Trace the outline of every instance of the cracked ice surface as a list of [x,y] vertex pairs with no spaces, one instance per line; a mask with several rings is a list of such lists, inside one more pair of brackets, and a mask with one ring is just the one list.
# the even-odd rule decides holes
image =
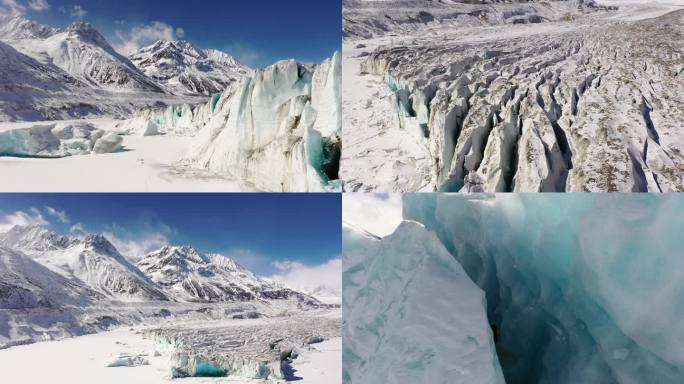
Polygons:
[[170,349],[172,356],[172,373],[173,377],[203,376],[210,372],[220,376],[260,379],[284,379],[282,365],[294,352],[304,350],[311,341],[312,335],[327,340],[341,336],[341,319],[337,316],[315,316],[308,314],[299,314],[290,316],[268,319],[192,324],[179,326],[170,325],[149,330],[145,333],[159,344]]
[[510,194],[486,195],[406,194],[404,198],[404,218],[419,221],[435,233],[472,279],[486,292],[488,318],[499,330],[497,351],[507,384],[547,383],[562,384],[585,383],[679,383],[684,381],[684,322],[681,315],[684,305],[684,272],[681,255],[684,244],[682,237],[684,198],[677,194],[662,195],[570,194],[559,196],[540,194]]
[[[531,5],[487,5],[488,21],[469,22],[456,18],[443,23],[427,22],[411,26],[415,18],[393,27],[392,33],[374,31],[370,36],[355,29],[349,33],[344,46],[345,63],[344,104],[346,141],[340,171],[348,190],[369,191],[508,191],[525,192],[548,191],[684,191],[684,140],[680,131],[684,124],[684,84],[681,80],[684,56],[684,9],[650,15],[656,19],[630,20],[615,12],[568,13],[569,21],[563,21],[563,13],[546,16],[542,23],[520,25],[497,19],[510,7],[535,7]],[[344,20],[350,30],[366,22],[369,12],[352,8]],[[475,6],[455,3],[448,8],[454,11]]]

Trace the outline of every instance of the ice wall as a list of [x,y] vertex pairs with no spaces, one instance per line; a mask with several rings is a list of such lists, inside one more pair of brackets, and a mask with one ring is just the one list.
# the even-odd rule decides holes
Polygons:
[[341,80],[341,57],[337,52],[332,58],[317,66],[312,70],[292,60],[282,61],[243,79],[238,86],[228,88],[213,105],[213,114],[199,133],[185,157],[186,161],[193,165],[253,183],[258,188],[270,191],[310,191],[339,190],[341,186],[337,176],[339,161],[341,122],[340,86]]
[[404,197],[404,218],[422,222],[437,234],[442,242],[461,264],[472,279],[486,292],[489,321],[497,326],[500,334],[496,349],[508,384],[548,383],[552,384],[589,383],[684,383],[684,261],[681,256],[684,245],[681,229],[684,225],[684,198],[678,195],[547,195],[535,194],[463,196],[453,195],[413,194]]
[[503,376],[496,356],[492,334],[487,318],[484,292],[474,284],[435,236],[418,223],[405,221],[388,237],[381,239],[347,226],[343,232],[343,254],[344,260],[343,283],[343,308],[345,321],[343,333],[343,382],[347,384],[398,383],[504,384]]
[[193,136],[205,125],[210,118],[213,112],[216,103],[219,99],[221,95],[217,95],[208,102],[194,105],[189,104],[185,104],[157,107],[151,107],[142,109],[131,119],[124,122],[120,130],[125,133],[143,136],[151,136],[165,134],[180,136]]

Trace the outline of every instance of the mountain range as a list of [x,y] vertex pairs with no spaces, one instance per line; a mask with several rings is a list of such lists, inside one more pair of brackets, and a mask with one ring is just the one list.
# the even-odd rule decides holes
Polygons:
[[115,50],[101,33],[89,23],[75,22],[65,28],[54,28],[31,21],[22,16],[0,16],[0,66],[3,70],[0,76],[0,120],[43,120],[82,117],[89,115],[126,115],[141,107],[152,105],[161,101],[178,99],[182,101],[190,97],[205,97],[222,92],[228,86],[251,72],[250,68],[240,63],[227,53],[211,49],[201,49],[186,41],[158,41],[126,57]]
[[0,276],[0,308],[19,308],[61,304],[65,299],[96,301],[104,298],[122,301],[222,302],[286,300],[314,306],[320,304],[317,299],[256,275],[229,258],[219,254],[205,254],[190,246],[167,246],[145,255],[135,265],[126,259],[105,236],[98,234],[89,234],[83,237],[69,237],[60,235],[42,226],[15,226],[7,232],[0,234],[0,263],[3,267]]

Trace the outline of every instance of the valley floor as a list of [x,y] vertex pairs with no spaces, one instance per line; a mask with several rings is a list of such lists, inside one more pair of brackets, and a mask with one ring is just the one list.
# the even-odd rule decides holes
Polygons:
[[[243,182],[229,179],[202,170],[192,169],[178,164],[178,160],[185,152],[193,138],[178,136],[148,136],[124,135],[122,151],[111,153],[73,156],[53,159],[0,157],[0,173],[3,177],[2,190],[8,192],[153,192],[158,191],[181,192],[227,192],[250,191],[254,190]],[[92,123],[95,127],[106,130],[115,130],[119,120],[103,119],[83,120]],[[12,129],[29,127],[33,125],[56,123],[51,122],[0,123],[0,132]]]

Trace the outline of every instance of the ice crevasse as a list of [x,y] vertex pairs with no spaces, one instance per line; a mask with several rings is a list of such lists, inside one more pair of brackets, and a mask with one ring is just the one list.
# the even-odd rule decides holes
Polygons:
[[333,57],[312,68],[292,60],[280,61],[243,79],[239,84],[228,88],[218,99],[213,98],[207,103],[210,117],[198,134],[184,157],[184,161],[195,166],[250,182],[260,189],[271,191],[312,191],[341,190],[341,183],[338,179],[339,158],[341,147],[340,135],[342,122],[341,109],[341,58],[338,52]]
[[404,221],[392,235],[381,239],[347,225],[343,230],[343,310],[345,319],[343,333],[343,380],[345,384],[398,383],[468,384],[503,384],[504,380],[495,350],[492,332],[487,317],[484,293],[466,274],[463,269],[434,235],[417,222]]
[[421,222],[437,236],[470,277],[486,294],[488,321],[498,329],[497,353],[507,384],[534,383],[563,384],[586,383],[684,383],[684,238],[680,233],[684,225],[684,198],[678,195],[597,195],[583,194],[556,196],[537,194],[459,196],[455,195],[411,194],[404,197],[403,218]]

